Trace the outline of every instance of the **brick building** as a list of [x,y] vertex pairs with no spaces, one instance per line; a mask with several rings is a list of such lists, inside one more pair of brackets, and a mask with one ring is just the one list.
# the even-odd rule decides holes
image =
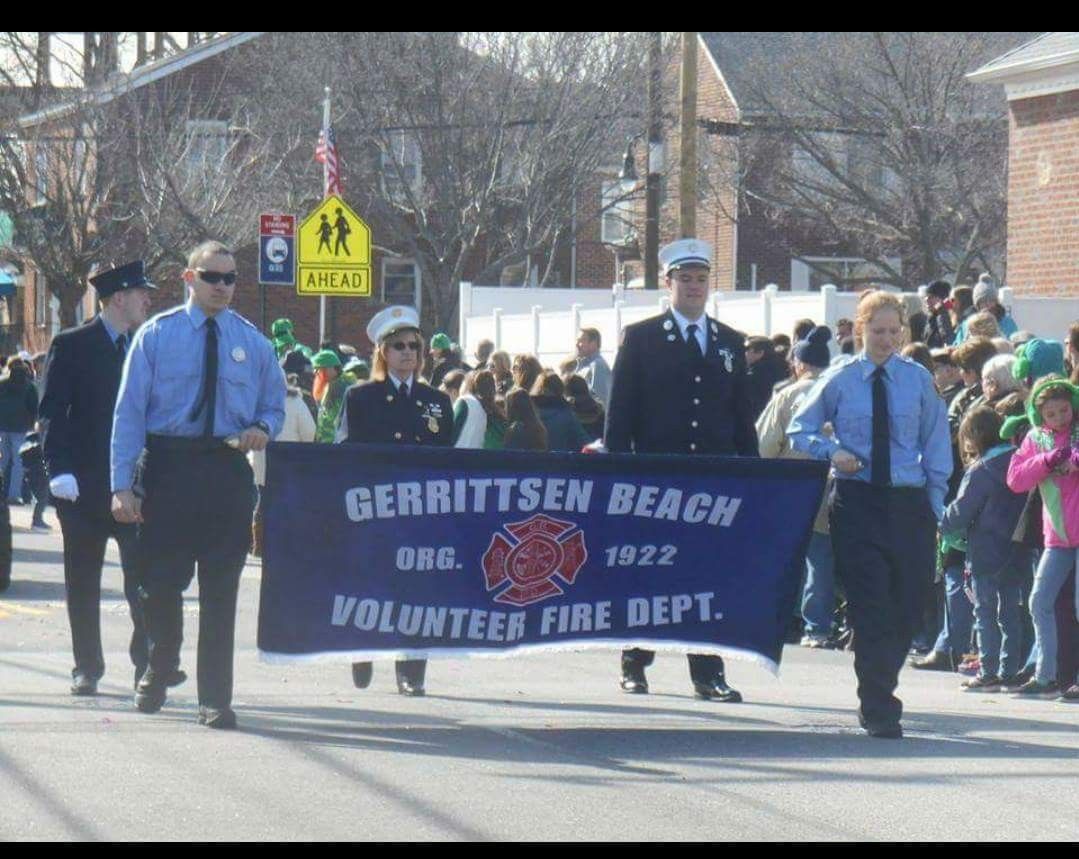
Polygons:
[[1007,283],[1019,294],[1064,295],[1079,296],[1079,33],[1048,32],[981,67],[967,77],[977,83],[1004,85],[1009,107],[1008,217],[1007,240]]

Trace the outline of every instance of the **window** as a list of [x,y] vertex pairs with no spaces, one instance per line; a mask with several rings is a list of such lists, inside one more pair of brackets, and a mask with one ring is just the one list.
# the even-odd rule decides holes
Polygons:
[[[887,272],[878,264],[859,258],[806,257],[791,261],[791,291],[819,291],[823,285],[834,284],[842,291],[853,291],[863,289],[871,282],[888,276]],[[897,258],[887,258],[886,263],[897,272],[901,272],[901,261]]]
[[193,173],[215,170],[224,160],[227,154],[229,141],[227,122],[218,120],[188,120],[186,124],[187,141],[185,162]]
[[813,185],[826,186],[836,181],[831,172],[821,162],[830,158],[839,172],[844,173],[849,169],[849,142],[846,135],[829,132],[812,132],[808,135],[810,142],[808,148],[795,144],[792,155],[792,171],[796,180]]
[[418,140],[411,134],[401,131],[388,133],[387,146],[382,150],[381,159],[383,189],[387,197],[395,202],[404,203],[408,201],[410,192],[414,197],[419,195],[422,187],[422,156]]
[[626,245],[631,241],[635,231],[632,220],[633,212],[632,200],[626,198],[618,180],[602,182],[602,201],[601,242],[614,245]]
[[384,259],[382,263],[382,299],[385,304],[392,305],[397,304],[420,307],[420,272],[418,267],[412,260],[396,259]]

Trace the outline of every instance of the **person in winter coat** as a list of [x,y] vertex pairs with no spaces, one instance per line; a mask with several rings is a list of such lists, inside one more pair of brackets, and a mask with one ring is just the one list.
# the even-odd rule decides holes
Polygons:
[[1031,564],[1030,551],[1011,539],[1026,504],[1026,495],[1013,493],[1007,485],[1007,475],[1015,450],[1010,444],[1002,443],[999,434],[1004,419],[990,406],[979,406],[968,412],[961,425],[959,439],[964,458],[969,464],[955,499],[946,508],[940,529],[945,536],[962,539],[966,545],[967,565],[971,576],[978,643],[979,673],[961,684],[962,690],[972,692],[995,692],[1006,686],[1018,686],[1017,676],[1021,666],[1021,633],[1022,581]]
[[[811,459],[810,455],[793,449],[785,432],[804,396],[830,364],[829,342],[832,334],[827,326],[816,326],[792,348],[792,357],[796,380],[775,393],[756,423],[761,458]],[[802,646],[814,648],[830,647],[835,605],[834,560],[828,526],[827,491],[817,514],[806,556],[805,582],[801,606],[804,628]]]
[[339,356],[333,350],[325,349],[317,353],[311,361],[316,372],[316,397],[320,402],[317,422],[316,441],[320,443],[334,443],[339,417],[347,390],[355,383],[355,379],[344,373]]
[[565,391],[561,378],[554,372],[545,372],[537,379],[531,391],[531,396],[541,421],[547,430],[549,450],[579,452],[583,446],[594,439],[589,438],[564,397]]
[[23,468],[18,452],[27,434],[32,430],[37,417],[39,400],[37,390],[33,382],[28,365],[20,359],[9,360],[0,383],[0,466],[2,470],[9,504],[22,505]]
[[591,439],[599,439],[603,438],[605,419],[605,410],[603,404],[596,398],[583,377],[573,374],[565,380],[566,399],[570,404],[574,414],[582,426],[587,436]]
[[506,404],[508,424],[504,439],[504,449],[509,450],[548,451],[547,432],[539,417],[528,393],[520,388],[515,388],[506,395]]
[[[1079,556],[1079,412],[1079,389],[1062,377],[1051,375],[1036,382],[1028,404],[1028,415],[1031,427],[1010,465],[1007,478],[1009,487],[1015,492],[1027,492],[1037,485],[1043,502],[1043,532],[1045,548],[1037,569],[1030,604],[1039,651],[1035,676],[1015,692],[1019,695],[1041,697],[1055,695],[1061,685],[1068,686],[1066,695],[1072,692],[1076,677],[1057,677],[1058,632],[1054,604],[1060,591],[1074,574]],[[1079,592],[1075,598],[1074,616],[1079,619]]]
[[496,399],[496,385],[493,373],[487,369],[468,374],[462,386],[461,394],[454,403],[454,446],[458,448],[477,449],[502,449],[506,424],[504,411]]

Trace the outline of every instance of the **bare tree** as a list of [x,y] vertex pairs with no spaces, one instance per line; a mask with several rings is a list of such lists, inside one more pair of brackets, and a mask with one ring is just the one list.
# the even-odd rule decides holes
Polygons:
[[970,84],[964,77],[971,69],[1023,40],[1020,34],[972,33],[850,33],[846,34],[805,34],[804,49],[768,58],[768,72],[750,81],[753,98],[762,107],[743,131],[738,165],[718,181],[737,181],[742,189],[743,213],[761,210],[774,227],[774,234],[796,258],[826,245],[874,263],[880,275],[872,279],[909,288],[941,276],[964,278],[972,267],[1000,274],[1005,238],[1007,123],[1005,105],[997,92]]
[[[300,119],[307,124],[306,144],[287,155],[278,184],[299,200],[320,186],[311,155],[324,84],[334,87],[334,116],[346,197],[372,225],[375,245],[386,252],[414,258],[422,272],[426,321],[444,329],[456,327],[457,284],[468,272],[480,280],[497,280],[507,266],[528,264],[542,283],[555,279],[558,244],[569,237],[574,218],[574,200],[600,167],[617,160],[643,96],[640,41],[636,35],[565,33],[348,33],[271,37],[260,57],[262,79],[274,82],[264,90],[262,117],[274,119],[273,136]],[[598,207],[578,206],[577,226],[599,215]]]

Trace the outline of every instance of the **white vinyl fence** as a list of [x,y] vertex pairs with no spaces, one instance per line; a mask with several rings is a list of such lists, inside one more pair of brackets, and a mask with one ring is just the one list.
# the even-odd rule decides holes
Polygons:
[[[666,291],[520,288],[516,287],[485,287],[460,284],[460,340],[467,362],[479,341],[490,338],[501,351],[535,354],[544,366],[553,367],[574,353],[579,328],[592,327],[600,330],[603,355],[613,364],[622,327],[666,310],[669,304]],[[819,292],[781,292],[772,284],[760,292],[713,292],[707,313],[747,335],[792,334],[796,320],[807,318],[834,328],[838,318],[854,318],[858,294],[839,291],[832,285],[824,285]],[[1079,318],[1079,298],[1053,298],[1015,297],[1010,289],[1001,289],[1001,303],[1008,308],[1019,327],[1043,337],[1065,339],[1068,325]],[[921,303],[916,292],[902,295],[911,312]]]

